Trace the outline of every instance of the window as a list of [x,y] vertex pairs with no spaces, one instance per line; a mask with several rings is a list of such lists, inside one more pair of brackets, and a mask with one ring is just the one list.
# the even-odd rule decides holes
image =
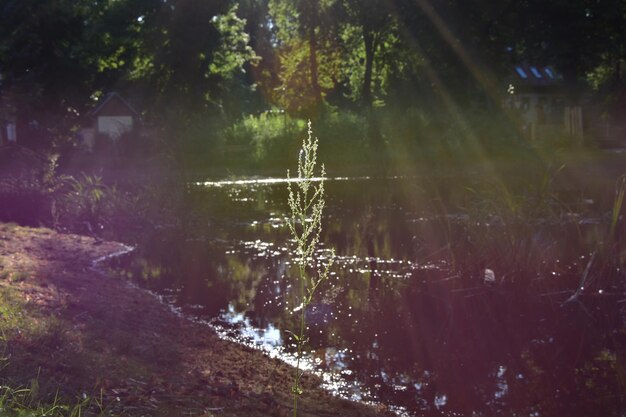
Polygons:
[[519,67],[515,67],[515,69],[518,75],[523,79],[527,79],[528,77],[526,73],[522,68],[518,66]]
[[548,76],[549,78],[553,79],[555,78],[554,74],[550,68],[546,67],[545,69],[544,67],[544,71]]
[[536,78],[542,78],[542,76],[541,74],[536,67],[532,66],[534,67],[529,68],[531,69],[531,71]]
[[8,142],[17,142],[16,125],[14,122],[9,122],[6,127],[7,134],[7,138]]

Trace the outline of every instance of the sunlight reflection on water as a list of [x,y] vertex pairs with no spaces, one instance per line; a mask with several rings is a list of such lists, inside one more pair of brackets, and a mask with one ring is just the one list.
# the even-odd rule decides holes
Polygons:
[[[299,178],[257,178],[251,179],[228,180],[195,182],[192,184],[197,186],[212,187],[239,186],[262,185],[284,184],[291,183],[296,183],[303,180]],[[328,181],[345,181],[357,179],[364,179],[362,180],[370,179],[370,177],[365,176],[363,177],[354,178],[348,177],[314,177],[309,180],[313,182]]]
[[[601,214],[588,212],[588,205],[571,205],[582,210],[564,219],[517,222],[508,228],[488,211],[467,210],[468,201],[453,192],[430,200],[412,178],[394,182],[383,179],[337,177],[328,179],[329,202],[323,238],[325,245],[315,257],[327,258],[330,246],[338,249],[327,296],[315,301],[316,310],[307,313],[312,325],[308,368],[320,374],[330,392],[359,401],[375,399],[400,415],[452,416],[457,415],[494,415],[507,408],[518,415],[529,415],[534,406],[522,400],[536,386],[552,397],[560,386],[577,387],[568,367],[547,358],[555,351],[571,362],[581,356],[578,347],[592,338],[579,336],[585,326],[567,324],[576,312],[552,307],[581,285],[575,274],[584,268],[590,252],[581,242],[606,220]],[[157,252],[172,256],[170,277],[183,290],[172,294],[171,302],[186,306],[185,311],[205,318],[223,337],[262,350],[289,363],[294,363],[286,331],[294,310],[291,277],[293,243],[287,234],[286,184],[299,179],[269,178],[197,182],[190,189],[194,217],[184,235],[184,244],[175,241]],[[532,252],[518,266],[530,270],[527,277],[507,265],[511,260],[507,239],[498,239],[508,231],[522,243],[544,250]],[[537,374],[555,369],[560,373],[552,386]],[[598,300],[610,292],[597,285],[588,290]],[[496,279],[485,280],[485,272],[492,270]],[[446,210],[436,210],[433,201],[446,206]],[[597,387],[609,387],[602,379]],[[521,410],[511,410],[519,401]],[[576,226],[567,228],[566,220]]]

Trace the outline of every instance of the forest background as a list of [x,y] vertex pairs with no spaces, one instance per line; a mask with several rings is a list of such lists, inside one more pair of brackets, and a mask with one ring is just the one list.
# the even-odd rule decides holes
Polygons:
[[[20,138],[20,144],[62,154],[61,164],[71,164],[81,149],[79,130],[89,120],[89,113],[108,92],[117,91],[141,113],[143,129],[139,137],[108,151],[118,157],[133,154],[142,158],[165,155],[190,171],[205,171],[207,165],[242,169],[283,168],[296,152],[306,119],[311,119],[320,140],[321,158],[331,167],[366,166],[383,159],[399,165],[420,159],[436,163],[487,154],[519,156],[529,145],[517,113],[503,105],[514,65],[522,62],[556,69],[572,101],[585,106],[586,127],[594,120],[618,121],[625,101],[626,2],[622,0],[489,1],[407,0],[48,0],[1,0],[0,5],[0,122],[15,120],[29,132]],[[562,146],[568,138],[557,135],[552,142]]]

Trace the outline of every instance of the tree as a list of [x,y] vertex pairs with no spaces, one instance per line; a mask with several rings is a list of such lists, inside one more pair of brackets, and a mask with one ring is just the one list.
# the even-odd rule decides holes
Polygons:
[[3,95],[12,97],[12,103],[4,103],[13,108],[13,116],[20,118],[24,117],[51,125],[57,125],[65,117],[71,117],[83,108],[83,98],[88,90],[93,76],[93,69],[90,64],[89,53],[82,48],[81,41],[85,32],[85,23],[87,10],[81,2],[62,0],[43,2],[32,0],[2,0],[0,4],[0,68],[3,77],[0,87]]
[[252,94],[250,96],[250,103],[246,103],[248,111],[255,111],[266,108],[267,102],[272,100],[280,84],[279,74],[280,70],[277,52],[273,42],[273,31],[274,27],[271,20],[269,10],[269,0],[237,0],[237,15],[246,22],[243,31],[249,35],[249,44],[256,56],[256,60],[248,60],[244,65],[245,72],[242,81]]
[[281,65],[281,86],[276,100],[293,113],[303,113],[310,117],[317,116],[326,91],[332,89],[337,79],[338,69],[338,49],[334,36],[333,20],[330,15],[335,4],[334,0],[325,1],[305,0],[292,1],[286,0],[270,0],[270,17],[277,28],[275,42]]
[[47,128],[65,131],[78,122],[78,116],[94,105],[92,101],[106,91],[117,90],[143,100],[148,111],[162,116],[167,112],[178,124],[209,108],[222,106],[231,91],[241,88],[244,66],[256,58],[248,43],[249,38],[245,31],[245,21],[237,16],[237,7],[228,0],[209,1],[177,0],[61,0],[34,1],[0,0],[0,68],[2,72],[3,114],[21,114],[37,120]]
[[[364,1],[354,0],[346,0],[344,5],[348,24],[345,29],[345,38],[348,39],[360,31],[360,37],[363,43],[364,59],[364,66],[360,98],[365,106],[372,106],[372,84],[374,65],[377,50],[388,49],[392,48],[394,23],[389,6],[389,2],[385,0],[368,0]],[[358,28],[356,33],[351,26]]]

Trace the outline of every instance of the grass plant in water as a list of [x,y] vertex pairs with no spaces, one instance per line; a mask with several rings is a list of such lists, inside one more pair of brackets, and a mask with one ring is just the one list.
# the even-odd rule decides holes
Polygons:
[[[307,341],[305,332],[306,326],[306,310],[313,300],[314,294],[322,282],[327,279],[334,259],[334,250],[326,261],[321,263],[313,262],[319,243],[322,226],[321,220],[325,204],[324,183],[325,170],[323,164],[317,178],[316,172],[318,140],[313,135],[310,120],[308,126],[308,135],[304,140],[299,155],[297,172],[298,176],[295,182],[288,182],[288,202],[291,213],[289,228],[296,245],[296,257],[294,261],[298,269],[299,293],[299,306],[293,311],[299,313],[299,327],[295,332],[290,332],[296,343],[296,365],[294,382],[292,387],[293,399],[293,415],[297,417],[298,396],[303,393],[301,381],[302,374],[301,363],[304,347]],[[287,178],[291,180],[289,171],[287,171]],[[311,265],[319,265],[313,269]]]

